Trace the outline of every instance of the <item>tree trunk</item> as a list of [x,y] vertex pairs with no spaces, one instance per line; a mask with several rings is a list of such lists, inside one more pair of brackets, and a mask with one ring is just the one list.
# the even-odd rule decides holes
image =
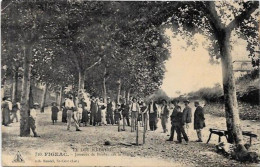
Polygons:
[[30,135],[30,131],[28,121],[29,116],[28,112],[30,108],[29,107],[29,101],[30,83],[31,67],[32,49],[32,45],[28,44],[30,45],[25,45],[24,50],[24,62],[23,69],[24,67],[23,78],[22,86],[21,103],[21,109],[20,114],[21,118],[20,123],[20,135],[21,137]]
[[122,97],[125,98],[126,98],[126,91],[124,89],[122,92]]
[[130,96],[131,90],[130,88],[127,92],[127,102],[131,101],[130,100]]
[[118,85],[117,98],[117,103],[120,103],[120,99],[121,87],[121,79],[118,80]]
[[106,73],[107,69],[105,67],[104,71],[103,84],[103,95],[104,103],[107,103],[107,96],[106,83]]
[[12,91],[12,102],[15,103],[19,100],[17,98],[18,94],[18,69],[20,68],[15,68],[14,76],[13,76]]
[[228,133],[228,142],[233,143],[240,145],[244,148],[243,143],[244,145],[243,139],[242,130],[241,130],[239,114],[237,99],[236,92],[235,80],[233,70],[232,58],[231,53],[230,39],[231,31],[223,30],[221,34],[222,39],[220,41],[220,47],[221,57],[222,69],[223,83],[224,95],[225,107],[226,121]]
[[44,109],[46,101],[47,93],[48,85],[47,82],[44,86],[42,99],[41,104],[41,111],[43,114],[44,110]]
[[84,88],[85,76],[85,72],[83,70],[79,70],[79,79],[78,83],[79,81],[78,92],[78,101],[79,101],[83,98]]
[[63,91],[63,87],[61,86],[60,90],[59,101],[58,105],[60,106],[60,110],[62,106],[62,99]]

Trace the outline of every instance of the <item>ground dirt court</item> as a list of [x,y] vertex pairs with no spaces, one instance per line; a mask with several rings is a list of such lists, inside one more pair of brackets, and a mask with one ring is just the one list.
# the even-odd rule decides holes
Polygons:
[[[19,137],[19,123],[14,123],[9,127],[2,126],[2,154],[3,166],[5,163],[24,166],[33,165],[43,165],[54,166],[58,163],[67,166],[77,165],[88,166],[122,166],[126,164],[133,166],[222,166],[257,166],[257,164],[242,164],[233,160],[227,159],[215,152],[214,144],[217,143],[218,137],[213,135],[209,144],[204,144],[207,140],[209,133],[208,129],[213,127],[221,129],[225,129],[225,118],[206,115],[206,127],[203,131],[203,143],[198,143],[194,142],[197,138],[192,126],[190,128],[188,133],[190,140],[188,145],[165,141],[169,138],[168,134],[162,133],[160,121],[158,123],[159,128],[155,132],[147,131],[145,144],[139,146],[129,145],[136,142],[136,133],[130,133],[130,127],[127,127],[126,131],[117,132],[117,126],[95,126],[81,127],[82,132],[76,132],[73,125],[70,131],[66,131],[66,124],[61,122],[61,112],[59,112],[58,123],[52,126],[50,108],[46,108],[44,113],[38,113],[37,124],[37,131],[41,137],[40,138],[28,137]],[[241,121],[243,130],[250,130],[260,136],[260,122]],[[253,139],[253,143],[251,149],[260,153],[260,140],[259,139]],[[12,162],[17,154],[18,150],[25,163],[17,162]],[[143,128],[139,127],[140,132],[139,143],[143,142]],[[103,145],[105,141],[110,141],[112,145],[108,146]],[[170,129],[170,122],[168,122],[168,129]],[[176,141],[176,134],[173,139]],[[221,140],[225,141],[224,136]]]

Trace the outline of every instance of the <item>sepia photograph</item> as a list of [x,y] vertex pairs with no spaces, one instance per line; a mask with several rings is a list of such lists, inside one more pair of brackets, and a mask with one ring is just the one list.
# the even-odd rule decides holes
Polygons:
[[126,1],[48,0],[1,0],[1,145],[1,166],[25,166],[90,167],[94,166],[157,167],[260,167],[260,98],[259,65],[260,53],[259,2],[250,0],[200,1]]

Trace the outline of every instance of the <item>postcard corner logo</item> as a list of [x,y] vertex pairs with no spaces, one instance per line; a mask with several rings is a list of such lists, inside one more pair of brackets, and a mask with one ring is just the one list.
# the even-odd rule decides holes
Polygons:
[[15,156],[12,162],[15,163],[24,163],[25,162],[22,156],[21,157],[21,153],[18,151]]

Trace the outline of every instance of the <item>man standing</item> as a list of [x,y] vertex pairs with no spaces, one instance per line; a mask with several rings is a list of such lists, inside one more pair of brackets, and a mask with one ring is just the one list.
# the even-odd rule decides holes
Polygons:
[[185,107],[183,110],[183,122],[185,125],[184,124],[187,134],[188,134],[189,125],[191,122],[192,115],[191,112],[191,108],[189,106],[190,101],[188,100],[186,100],[184,101]]
[[126,103],[126,99],[124,97],[123,102],[121,105],[123,120],[123,130],[125,130],[125,125],[127,122],[127,126],[130,126],[129,115],[129,110],[130,108],[128,103]]
[[179,101],[177,100],[172,100],[171,102],[174,106],[173,112],[172,113],[170,117],[171,117],[171,125],[172,125],[171,129],[170,138],[166,141],[173,141],[174,135],[174,131],[176,131],[176,126],[178,125],[177,118],[178,108],[180,108],[179,104],[178,106]]
[[183,117],[183,113],[181,111],[181,107],[179,106],[176,107],[177,111],[176,117],[176,121],[175,128],[176,126],[177,137],[178,143],[182,143],[182,134],[184,139],[185,139],[186,143],[187,144],[189,140],[185,131],[184,126]]
[[140,111],[140,108],[138,102],[137,104],[137,100],[134,96],[133,101],[130,108],[131,114],[131,132],[134,132],[138,122],[137,121],[138,115]]
[[37,113],[36,109],[38,109],[39,105],[38,103],[34,103],[32,110],[31,108],[29,114],[29,118],[28,123],[29,121],[29,127],[32,131],[34,135],[34,137],[41,137],[37,134],[36,129],[36,121]]
[[195,141],[197,142],[202,142],[202,138],[201,129],[202,129],[206,126],[205,125],[204,110],[203,109],[200,105],[198,101],[195,101],[194,105],[196,108],[195,112],[194,113],[194,129],[196,130],[198,138],[199,139]]
[[95,98],[96,100],[95,96],[91,96],[90,113],[91,111],[90,116],[90,125],[96,126],[94,125],[96,125],[96,117],[97,107],[96,102]]
[[113,113],[113,104],[109,96],[107,99],[107,124],[109,124],[113,125],[114,124]]
[[69,97],[65,102],[65,106],[67,110],[67,130],[69,130],[71,125],[71,118],[74,120],[76,128],[76,131],[81,131],[79,128],[78,122],[75,118],[73,112],[75,110],[75,106],[74,104],[72,95],[69,95]]
[[168,121],[169,115],[169,111],[167,107],[167,102],[164,98],[162,101],[163,105],[162,103],[161,113],[161,117],[160,115],[161,119],[161,124],[163,129],[163,133],[165,133],[169,130],[167,130],[167,126],[166,126]]
[[151,131],[155,131],[157,128],[157,113],[158,111],[156,105],[152,99],[151,100],[148,107],[149,119],[149,123],[150,129]]

